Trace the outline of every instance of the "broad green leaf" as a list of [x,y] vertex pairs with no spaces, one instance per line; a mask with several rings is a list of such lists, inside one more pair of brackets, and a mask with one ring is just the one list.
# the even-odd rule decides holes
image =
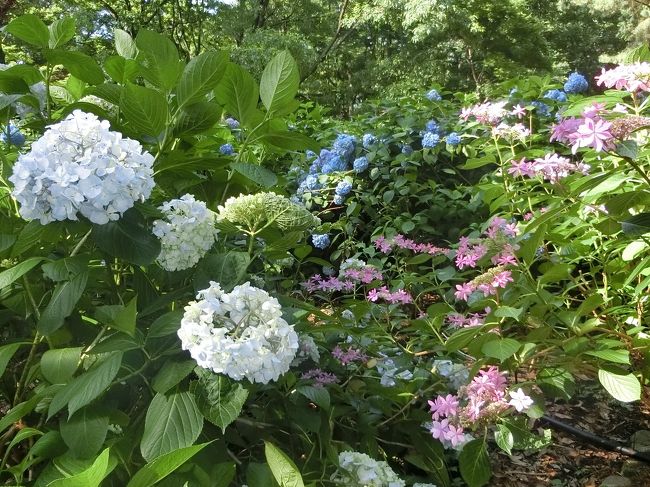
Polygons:
[[319,388],[311,386],[300,386],[295,390],[318,406],[326,410],[330,409],[330,395],[327,389],[323,388],[324,387]]
[[156,394],[150,404],[146,415],[143,435],[140,446],[142,456],[149,462],[160,456],[191,445],[196,441],[203,427],[203,418],[196,404],[193,394],[185,392],[168,395]]
[[537,450],[549,446],[551,442],[551,431],[548,429],[544,429],[541,436],[536,434],[533,434],[527,424],[528,417],[519,416],[504,418],[503,423],[509,430],[513,437],[513,448],[525,450]]
[[272,472],[267,464],[254,463],[252,462],[248,464],[246,471],[246,480],[248,487],[278,487],[278,483],[276,482]]
[[471,327],[456,331],[448,338],[445,344],[445,348],[450,352],[457,351],[467,346],[476,336],[480,331],[480,327]]
[[267,65],[262,74],[260,85],[260,97],[263,103],[269,112],[273,112],[281,109],[292,101],[297,93],[300,81],[299,69],[296,62],[288,51],[282,51],[275,56]]
[[[618,155],[622,157],[627,159],[636,160],[638,156],[638,146],[634,140],[627,140],[617,144],[615,151]],[[650,125],[650,123],[647,124]]]
[[486,356],[498,359],[504,361],[516,353],[522,344],[516,340],[509,338],[500,338],[485,343],[482,347],[481,350]]
[[265,457],[275,479],[281,487],[305,487],[300,473],[294,462],[281,450],[269,442],[265,441]]
[[648,245],[645,241],[637,240],[627,245],[622,252],[621,257],[623,261],[628,262],[634,260],[639,254],[647,249]]
[[488,456],[485,444],[482,439],[475,439],[464,445],[459,457],[459,463],[461,476],[470,487],[481,487],[485,485],[489,482],[491,475],[491,470]]
[[184,313],[181,309],[164,314],[156,319],[150,326],[147,336],[147,340],[154,338],[158,338],[174,334],[177,332],[180,327],[180,323]]
[[227,68],[226,73],[214,90],[215,97],[218,102],[225,107],[226,111],[236,118],[246,127],[252,127],[254,113],[258,104],[259,92],[254,79],[248,72],[234,63],[230,63]]
[[139,133],[156,137],[161,133],[167,124],[168,112],[168,105],[163,94],[154,89],[140,86],[131,83],[127,83],[122,92],[122,97],[120,101],[120,108],[129,124],[133,129]]
[[625,375],[616,374],[604,369],[599,369],[598,374],[599,381],[612,397],[622,402],[632,402],[640,399],[641,395],[641,386],[636,376],[632,373]]
[[547,394],[569,400],[575,392],[575,380],[569,371],[560,367],[547,367],[538,372],[536,380],[537,385]]
[[517,308],[506,306],[500,306],[494,311],[494,316],[499,317],[505,317],[512,318],[519,321],[524,310],[523,308]]
[[176,92],[178,106],[184,106],[202,100],[208,92],[212,90],[218,83],[224,75],[228,62],[228,55],[224,52],[219,52],[211,50],[202,53],[191,60],[185,68],[180,78]]
[[104,82],[104,76],[103,72],[95,60],[89,56],[80,52],[57,49],[48,49],[45,54],[47,59],[50,63],[63,65],[69,72],[77,78],[86,82],[92,85],[96,85]]
[[505,424],[498,424],[494,434],[495,434],[495,440],[498,446],[509,455],[513,454],[512,453],[512,449],[514,445],[514,438],[512,433]]
[[2,432],[11,425],[19,421],[23,417],[30,413],[42,399],[47,391],[42,391],[33,396],[28,400],[18,404],[5,413],[0,419],[0,432]]
[[125,31],[117,28],[114,30],[115,48],[117,53],[124,58],[129,59],[135,59],[137,52],[137,48],[135,42],[130,35]]
[[41,268],[45,276],[52,281],[58,282],[70,279],[76,275],[83,272],[86,268],[88,264],[88,256],[82,255],[77,255],[77,256],[60,259],[43,264]]
[[122,96],[123,87],[113,83],[103,83],[98,85],[90,87],[86,89],[85,94],[92,95],[96,96],[109,102],[115,105],[119,105],[121,100]]
[[597,350],[585,352],[585,354],[599,358],[610,362],[630,365],[629,355],[629,351],[620,349],[613,349],[611,350]]
[[178,449],[154,459],[139,470],[131,479],[126,487],[148,487],[152,486],[167,476],[189,460],[197,453],[210,443],[202,443],[204,444],[195,445]]
[[250,261],[250,257],[247,252],[231,251],[224,254],[214,255],[209,255],[202,260],[194,276],[194,287],[198,290],[207,288],[212,280],[220,283],[222,287],[225,291],[230,291],[234,286],[239,284],[244,278]]
[[103,393],[109,386],[117,375],[121,366],[122,358],[122,352],[112,352],[98,364],[96,364],[87,371],[78,376],[56,393],[51,402],[48,411],[48,417],[51,417],[67,405],[70,417],[77,411],[91,402]]
[[67,382],[71,379],[78,368],[83,347],[76,347],[74,348],[52,349],[45,352],[41,358],[41,373],[51,384],[63,384]]
[[42,434],[44,433],[37,429],[28,427],[24,427],[18,431],[18,432],[11,441],[7,447],[4,453],[7,454],[13,447],[26,439],[36,436],[44,435]]
[[272,131],[265,134],[261,137],[261,140],[279,148],[292,151],[299,151],[308,149],[315,150],[319,150],[319,144],[313,139],[303,134],[293,131],[283,130],[281,131]]
[[202,133],[213,128],[219,121],[221,117],[222,110],[220,106],[212,102],[204,101],[200,101],[185,107],[177,117],[174,129],[174,133],[178,135],[185,135]]
[[248,391],[240,384],[231,380],[223,375],[210,373],[201,369],[197,368],[197,374],[199,377],[199,381],[192,384],[192,391],[194,392],[198,406],[204,417],[217,426],[224,432],[227,426],[237,419],[248,396]]
[[170,92],[176,85],[178,79],[183,69],[183,63],[179,59],[178,50],[172,41],[165,36],[152,31],[140,29],[136,37],[135,42],[138,49],[138,58],[144,66],[142,73],[146,80],[157,87],[162,89],[166,92]]
[[277,176],[271,171],[257,164],[241,163],[231,163],[230,166],[236,171],[257,184],[264,187],[269,188],[276,185],[278,180]]
[[24,275],[45,259],[42,257],[33,257],[27,259],[12,267],[0,273],[0,290],[8,286]]
[[97,458],[90,467],[80,473],[69,477],[56,480],[48,484],[48,487],[99,487],[102,481],[110,472],[111,468],[109,464],[109,448],[106,448]]
[[149,230],[143,217],[136,209],[132,208],[125,213],[120,220],[102,225],[93,225],[92,236],[97,246],[111,256],[118,257],[136,265],[147,265],[153,263],[160,253],[160,241]]
[[109,416],[102,412],[93,409],[93,406],[87,406],[78,411],[67,420],[62,419],[60,423],[60,433],[65,443],[74,457],[83,459],[92,458],[99,452],[103,444],[107,434],[109,423]]
[[110,326],[115,329],[127,334],[132,337],[135,331],[137,314],[137,295],[126,305],[108,305],[100,306],[95,309],[94,317],[102,324]]
[[[16,241],[12,248],[11,254],[12,258],[18,256],[30,249],[37,244],[38,244],[45,232],[46,227],[40,224],[39,220],[32,220],[26,224],[20,232]],[[2,283],[0,280],[0,288],[3,288]]]
[[45,48],[48,46],[50,35],[47,27],[40,18],[32,14],[25,14],[14,19],[4,28],[5,32],[9,33],[18,38],[30,44],[40,47]]
[[633,216],[621,222],[623,232],[627,235],[631,236],[635,236],[644,234],[650,232],[650,213],[644,212]]
[[88,270],[84,270],[67,281],[62,282],[57,285],[48,304],[42,313],[38,322],[37,327],[38,331],[44,335],[49,335],[61,327],[64,323],[65,318],[71,315],[77,303],[81,297],[85,289],[88,279]]
[[69,17],[65,17],[55,21],[48,27],[49,33],[49,48],[53,49],[61,46],[65,44],[74,37],[76,29],[75,19]]
[[[126,59],[120,56],[110,56],[103,62],[104,69],[114,82],[121,84],[125,84],[128,82],[133,82],[140,70],[140,67],[138,63],[132,59]],[[117,105],[119,104],[119,98],[118,96],[117,101],[111,102]]]
[[163,394],[175,386],[192,372],[196,366],[196,362],[193,360],[178,361],[180,360],[168,359],[163,365],[158,372],[153,378],[151,385],[154,391]]
[[0,377],[2,377],[9,362],[13,356],[20,347],[24,345],[29,345],[31,342],[18,342],[0,346]]

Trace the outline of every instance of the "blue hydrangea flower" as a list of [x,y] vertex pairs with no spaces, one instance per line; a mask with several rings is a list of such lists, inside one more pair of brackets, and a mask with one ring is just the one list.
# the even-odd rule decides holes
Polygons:
[[446,136],[446,140],[447,144],[454,146],[459,145],[461,142],[461,138],[456,132],[452,132]]
[[341,196],[345,196],[349,194],[352,189],[352,185],[350,182],[346,181],[342,181],[337,184],[335,191],[335,194]]
[[371,147],[377,143],[378,141],[376,137],[373,134],[367,133],[363,135],[362,141],[363,147],[367,149]]
[[322,174],[329,174],[334,172],[343,171],[347,170],[347,164],[345,160],[339,155],[333,155],[322,167]]
[[569,76],[567,80],[564,85],[564,91],[567,93],[574,94],[584,92],[588,90],[589,86],[587,79],[584,76],[577,72],[572,72]]
[[567,98],[566,93],[560,90],[556,89],[553,89],[548,91],[544,94],[544,98],[550,99],[559,102],[566,102]]
[[403,146],[402,144],[401,152],[404,154],[408,155],[412,153],[413,152],[413,148],[408,144],[404,144]]
[[10,123],[9,126],[5,127],[0,134],[0,140],[4,143],[8,143],[13,145],[17,147],[22,147],[25,142],[25,137],[23,133],[17,127]]
[[322,187],[319,181],[317,176],[310,174],[305,179],[302,184],[306,189],[311,191],[319,189]]
[[534,101],[530,104],[535,107],[537,112],[539,116],[549,116],[550,114],[550,107],[544,103],[539,101]]
[[347,159],[353,155],[355,148],[356,140],[354,136],[346,134],[339,134],[336,139],[332,145],[332,151],[337,154]]
[[514,95],[518,93],[518,89],[517,87],[513,87],[510,91],[509,93],[509,97],[513,97]]
[[425,127],[427,132],[437,132],[439,131],[439,127],[438,123],[434,120],[429,120],[426,124],[426,126]]
[[232,144],[228,143],[221,145],[219,149],[220,153],[224,155],[233,155],[234,153],[234,148]]
[[311,150],[306,150],[305,154],[307,159],[310,160],[317,157],[317,154]]
[[426,94],[426,98],[431,101],[441,101],[442,99],[441,95],[439,93],[436,89],[432,89]]
[[358,157],[360,158],[355,159],[353,163],[353,168],[356,173],[360,173],[364,171],[368,168],[369,164],[368,159],[365,157]]
[[332,276],[336,274],[336,272],[334,268],[330,266],[323,266],[322,269],[323,274],[327,276]]
[[311,239],[312,237],[312,242],[314,246],[315,247],[322,250],[327,248],[330,244],[330,239],[328,234],[312,234]]
[[229,128],[233,130],[238,129],[240,126],[240,122],[235,119],[230,117],[225,120],[226,126],[227,124]]
[[333,199],[333,203],[337,205],[341,205],[344,204],[345,200],[345,196],[339,195],[335,195]]
[[437,146],[440,140],[440,136],[438,134],[431,132],[427,132],[423,135],[422,142],[422,147],[425,148],[433,148]]

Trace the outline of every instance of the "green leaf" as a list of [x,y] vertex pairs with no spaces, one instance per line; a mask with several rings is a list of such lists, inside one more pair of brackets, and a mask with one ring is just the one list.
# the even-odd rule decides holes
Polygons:
[[203,427],[203,418],[196,404],[193,394],[185,392],[168,395],[156,394],[150,404],[146,415],[143,435],[140,446],[142,456],[149,462],[160,456],[191,445],[196,441]]
[[85,94],[94,95],[107,101],[115,105],[119,105],[121,100],[122,96],[123,87],[113,83],[103,83],[98,85],[90,87],[86,89]]
[[641,252],[645,251],[648,245],[645,241],[637,240],[627,245],[622,252],[621,257],[623,261],[628,262],[634,260]]
[[120,108],[129,124],[133,129],[139,133],[156,137],[162,132],[166,125],[168,114],[168,105],[163,94],[154,89],[140,86],[131,83],[127,83],[122,92],[122,97],[120,101]]
[[629,354],[628,350],[616,349],[613,350],[600,350],[588,351],[584,354],[599,358],[610,362],[630,365]]
[[228,55],[224,52],[219,52],[210,50],[202,53],[191,60],[185,68],[180,78],[176,92],[178,106],[184,106],[200,100],[217,85],[225,73],[228,61]]
[[501,338],[487,342],[482,346],[481,350],[486,356],[498,359],[504,361],[516,353],[522,344],[518,341],[510,338]]
[[513,454],[512,453],[512,449],[514,445],[514,438],[512,433],[505,424],[498,424],[495,433],[495,440],[498,446],[509,455]]
[[220,106],[212,102],[205,101],[201,101],[184,107],[176,121],[174,129],[174,133],[178,135],[186,135],[202,133],[213,128],[216,123],[220,120],[222,111]]
[[137,48],[135,42],[130,35],[126,31],[116,28],[114,30],[115,48],[117,53],[124,58],[131,59],[135,59],[137,52]]
[[147,265],[153,263],[160,253],[160,241],[147,229],[145,220],[137,210],[133,208],[124,213],[120,220],[102,225],[93,225],[92,237],[99,248],[112,256],[120,258],[137,265]]
[[470,487],[481,487],[485,485],[489,482],[491,475],[491,470],[488,456],[484,441],[481,439],[477,439],[471,441],[464,446],[459,456],[459,464],[462,477]]
[[153,378],[151,385],[154,391],[163,394],[176,385],[191,373],[196,366],[196,362],[193,360],[178,361],[180,360],[168,359],[163,365],[158,372]]
[[599,369],[598,374],[599,381],[612,397],[622,402],[632,402],[640,399],[641,393],[641,386],[637,377],[633,374],[622,375],[603,369]]
[[254,79],[248,72],[234,63],[230,63],[227,68],[226,73],[222,79],[214,90],[216,100],[233,116],[245,126],[249,127],[252,125],[254,113],[258,104],[259,92]]
[[72,378],[79,365],[83,348],[81,347],[74,348],[52,349],[45,352],[41,358],[40,362],[42,375],[52,384],[64,384]]
[[147,336],[147,340],[154,338],[158,338],[174,334],[178,331],[184,313],[181,309],[164,314],[156,319],[150,326]]
[[627,235],[631,236],[635,236],[644,234],[650,232],[650,212],[644,212],[633,216],[621,222],[623,232]]
[[627,140],[617,144],[615,151],[618,155],[624,158],[629,159],[633,161],[638,158],[638,147],[635,141],[631,140]]
[[87,255],[78,255],[73,257],[68,257],[43,264],[41,268],[45,276],[52,281],[58,282],[70,279],[76,275],[83,272],[86,268],[89,260]]
[[195,445],[178,449],[169,453],[162,455],[144,466],[133,476],[126,487],[149,487],[155,484],[167,476],[185,463],[210,443],[202,443],[204,444]]
[[524,310],[523,308],[517,308],[506,306],[499,306],[494,313],[494,316],[499,317],[505,317],[512,318],[519,321]]
[[246,480],[248,487],[276,487],[278,486],[268,465],[250,462],[248,465],[246,471]]
[[18,349],[23,345],[29,345],[31,342],[18,342],[0,346],[0,378],[3,375],[9,362]]
[[536,381],[538,386],[547,394],[569,400],[575,392],[575,381],[570,372],[563,368],[559,367],[549,367],[541,370],[537,375]]
[[83,408],[75,413],[67,420],[62,420],[60,424],[60,432],[63,440],[70,450],[74,457],[82,459],[92,458],[99,452],[103,444],[107,434],[109,423],[109,416],[93,409],[91,405]]
[[48,418],[51,417],[67,405],[70,417],[77,411],[91,402],[104,392],[112,382],[117,375],[121,366],[122,358],[122,352],[112,352],[105,359],[74,379],[56,393],[51,402],[48,411]]
[[192,390],[195,394],[197,403],[201,412],[206,419],[220,428],[224,433],[227,426],[237,419],[248,396],[248,391],[240,384],[231,380],[225,376],[211,373],[197,367],[196,371],[200,381],[192,383]]
[[301,386],[296,388],[297,392],[304,396],[318,406],[328,411],[330,407],[330,395],[327,389],[322,387],[318,388],[311,386]]
[[467,346],[471,342],[473,341],[476,336],[480,331],[480,327],[472,327],[458,330],[451,335],[447,340],[445,344],[445,348],[450,352],[457,351]]
[[257,184],[264,187],[269,188],[276,185],[278,180],[277,176],[271,171],[259,165],[246,163],[231,163],[230,166],[236,171]]
[[[134,80],[139,73],[140,67],[138,63],[132,59],[126,59],[120,56],[109,56],[104,62],[104,69],[106,72],[116,83],[125,84]],[[113,101],[114,104],[119,105],[119,96],[116,101]]]
[[18,404],[5,413],[0,419],[0,432],[2,432],[11,425],[19,421],[23,417],[31,412],[42,399],[47,390],[37,393],[28,400]]
[[292,460],[281,450],[269,442],[265,441],[265,456],[268,464],[275,479],[281,487],[304,487],[304,485],[300,472]]
[[30,44],[40,47],[45,48],[48,46],[50,35],[47,27],[40,18],[32,14],[25,14],[14,19],[4,28],[5,32],[9,33],[18,38]]
[[107,305],[97,307],[95,311],[95,318],[102,324],[111,326],[113,328],[134,337],[136,324],[137,312],[137,295],[126,305]]
[[195,274],[193,283],[196,290],[207,288],[210,281],[215,281],[221,284],[222,288],[226,291],[230,291],[233,287],[241,282],[246,275],[246,271],[250,262],[250,257],[247,252],[231,251],[224,254],[210,255],[203,259]]
[[81,297],[85,289],[88,280],[89,270],[84,270],[69,280],[59,283],[55,288],[51,298],[48,304],[42,313],[38,322],[37,328],[40,333],[47,336],[51,334],[63,325],[65,318],[71,315],[77,303]]
[[53,49],[61,46],[65,44],[74,37],[76,29],[75,19],[69,17],[65,17],[55,21],[49,26],[49,41],[48,46]]
[[45,259],[42,257],[33,257],[27,259],[12,267],[0,273],[0,290],[8,286],[24,275]]
[[263,103],[269,112],[273,112],[281,109],[292,101],[297,93],[300,81],[299,69],[295,60],[288,51],[282,51],[275,56],[267,65],[262,74],[260,84],[260,96]]
[[98,487],[106,476],[112,469],[109,464],[109,448],[106,448],[97,458],[90,467],[77,474],[70,477],[59,479],[47,484],[50,487]]
[[313,139],[299,132],[282,130],[284,131],[271,131],[263,135],[260,140],[282,149],[294,151],[299,151],[308,149],[315,150],[319,150],[319,144]]
[[89,56],[80,52],[57,49],[49,49],[44,53],[49,63],[62,65],[75,77],[92,85],[100,84],[104,82],[104,76],[103,72],[95,60]]
[[179,59],[178,50],[172,41],[168,38],[162,35],[149,30],[141,29],[137,34],[135,42],[138,49],[138,58],[146,69],[141,71],[146,80],[169,93],[176,85],[178,79],[183,69],[183,63]]

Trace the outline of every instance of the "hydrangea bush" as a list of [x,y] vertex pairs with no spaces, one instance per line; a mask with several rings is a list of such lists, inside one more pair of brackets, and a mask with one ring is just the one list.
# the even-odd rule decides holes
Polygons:
[[265,68],[259,81],[221,52],[207,51],[185,63],[167,38],[143,29],[134,40],[124,31],[115,31],[116,54],[102,63],[64,47],[76,32],[73,20],[63,18],[48,27],[32,15],[13,19],[4,32],[42,54],[43,68],[20,63],[4,65],[0,181],[0,373],[0,480],[20,485],[315,486],[326,485],[480,487],[490,482],[489,448],[537,450],[549,444],[551,432],[535,427],[547,399],[571,399],[582,378],[594,378],[618,401],[639,401],[647,376],[648,214],[648,60],[636,52],[628,62],[589,79],[580,73],[507,82],[488,97],[448,93],[441,86],[395,99],[364,103],[350,122],[324,118],[322,108],[296,101],[300,77],[290,53],[280,52]]

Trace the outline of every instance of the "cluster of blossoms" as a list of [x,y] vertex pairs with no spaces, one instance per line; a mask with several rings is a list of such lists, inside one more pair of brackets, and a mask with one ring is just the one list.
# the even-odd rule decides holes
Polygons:
[[372,302],[376,302],[381,299],[390,304],[409,304],[413,302],[412,296],[407,292],[402,289],[392,292],[385,285],[380,288],[371,289],[367,294],[367,299]]
[[307,291],[312,292],[320,291],[328,292],[353,291],[358,284],[369,284],[376,280],[382,280],[383,276],[381,272],[373,266],[367,264],[363,261],[359,259],[348,259],[341,264],[338,276],[333,276],[324,277],[319,274],[313,276],[303,284]]
[[297,353],[291,365],[293,366],[297,366],[308,360],[318,363],[320,359],[320,354],[317,346],[312,336],[304,334],[299,334],[299,344]]
[[607,70],[603,68],[601,74],[596,77],[597,85],[603,85],[609,88],[615,88],[618,90],[625,90],[632,93],[636,93],[641,91],[650,92],[650,63],[646,62],[638,62],[630,65],[620,65],[612,69]]
[[614,137],[610,130],[612,126],[611,122],[603,119],[600,115],[604,110],[604,104],[595,103],[584,111],[581,118],[570,117],[563,119],[553,127],[553,132],[550,138],[551,142],[555,141],[568,144],[572,146],[572,152],[575,154],[580,147],[589,147],[598,152],[611,149],[614,145]]
[[433,363],[433,370],[439,375],[447,379],[450,385],[454,390],[458,390],[462,385],[466,384],[469,378],[469,370],[465,365],[454,363],[449,360],[435,360]]
[[335,345],[337,346],[332,350],[332,356],[340,362],[343,366],[356,362],[366,362],[368,358],[361,350],[349,347],[344,351],[339,345]]
[[369,149],[373,147],[379,142],[376,136],[370,133],[367,133],[363,135],[362,140],[362,145],[365,149]]
[[470,313],[467,317],[459,313],[451,313],[446,316],[446,322],[451,326],[457,328],[464,328],[469,327],[480,326],[484,324],[484,321],[487,315],[491,312],[491,308],[487,307],[483,313]]
[[492,137],[501,138],[505,140],[509,143],[513,143],[517,141],[525,141],[527,137],[531,135],[531,133],[529,129],[521,123],[517,123],[513,125],[509,125],[503,122],[492,128]]
[[494,217],[483,234],[484,238],[472,240],[466,237],[460,237],[459,244],[455,258],[456,267],[461,271],[466,267],[475,268],[480,260],[491,250],[493,253],[491,260],[494,265],[500,265],[517,264],[515,253],[517,247],[510,241],[519,233],[515,223],[509,223],[504,219],[500,217]]
[[365,454],[359,452],[347,451],[339,453],[339,468],[333,476],[331,480],[340,485],[347,487],[405,487],[405,482],[401,480],[385,461],[377,461]]
[[456,285],[456,290],[454,294],[457,300],[468,301],[472,293],[476,291],[482,292],[485,298],[491,295],[496,295],[499,288],[505,288],[509,282],[514,282],[511,271],[504,269],[501,265],[488,270],[471,281],[461,284]]
[[406,381],[410,381],[413,377],[413,373],[408,369],[400,371],[400,369],[391,358],[386,357],[377,362],[377,370],[381,375],[380,384],[385,387],[392,387],[396,385],[396,379]]
[[312,240],[312,244],[317,248],[323,250],[327,248],[330,244],[331,243],[330,238],[328,234],[312,234],[311,236]]
[[573,173],[579,172],[585,175],[589,173],[590,165],[580,162],[575,164],[568,158],[553,153],[547,154],[542,158],[537,158],[532,161],[528,161],[524,158],[519,161],[511,161],[510,166],[507,171],[511,175],[531,178],[540,177],[554,184]]
[[564,84],[564,90],[566,93],[575,94],[584,92],[588,90],[589,84],[586,78],[582,75],[576,72],[572,72],[568,77],[568,78]]
[[397,234],[392,238],[388,239],[384,236],[380,236],[375,239],[374,244],[376,249],[385,254],[389,254],[394,248],[398,248],[418,253],[434,255],[446,255],[450,249],[438,247],[428,243],[417,243],[413,240],[405,237],[401,234]]
[[525,394],[522,389],[509,392],[510,400],[508,401],[506,391],[506,378],[497,367],[492,366],[485,370],[481,370],[468,385],[460,387],[456,395],[448,394],[444,396],[440,395],[434,400],[428,401],[432,415],[432,421],[430,429],[432,436],[442,442],[446,448],[459,448],[472,439],[472,435],[465,433],[467,429],[475,430],[481,427],[485,427],[494,421],[511,407],[521,412],[529,408],[533,403],[532,399]]
[[496,126],[511,113],[505,108],[507,101],[493,102],[488,102],[490,101],[461,109],[460,119],[467,121],[472,115],[479,123]]
[[234,155],[235,151],[233,145],[229,143],[224,143],[226,144],[221,145],[219,149],[220,153],[227,156]]
[[436,89],[432,89],[425,94],[426,98],[431,101],[441,101],[442,99],[441,95],[439,93]]
[[117,219],[137,201],[148,198],[154,186],[153,173],[153,156],[147,152],[143,152],[140,143],[134,140],[122,138],[122,134],[109,130],[109,122],[100,120],[94,115],[76,110],[64,120],[49,127],[41,138],[34,142],[29,153],[20,155],[13,168],[13,174],[9,179],[14,185],[13,195],[20,204],[20,215],[27,220],[38,219],[43,225],[55,220],[77,220],[79,213],[95,224],[104,224]]
[[322,388],[327,385],[338,383],[339,381],[335,374],[328,372],[324,371],[320,368],[316,368],[307,371],[301,374],[301,380],[313,380],[313,387]]
[[235,119],[231,117],[227,117],[224,121],[227,126],[232,130],[236,130],[240,128],[240,122]]
[[13,145],[17,147],[22,147],[26,141],[25,136],[20,130],[20,129],[12,124],[8,124],[2,131],[0,134],[0,141],[6,144]]
[[544,98],[552,100],[558,102],[562,103],[567,101],[567,98],[566,93],[560,90],[556,89],[554,89],[547,91],[543,96]]
[[235,288],[229,293],[224,293],[219,284],[212,281],[209,288],[197,292],[197,301],[190,302],[186,307],[178,333],[184,350],[189,350],[192,357],[200,367],[227,375],[235,380],[247,379],[251,382],[266,383],[277,380],[279,376],[287,372],[299,348],[298,337],[292,326],[281,317],[282,313],[280,304],[265,291],[251,286],[248,282]]
[[169,271],[183,270],[194,266],[208,252],[215,242],[218,231],[215,227],[216,217],[215,213],[208,209],[205,203],[197,200],[189,193],[179,198],[164,203],[157,208],[164,213],[164,219],[154,220],[152,232],[161,240],[161,252],[157,260],[162,267]]

